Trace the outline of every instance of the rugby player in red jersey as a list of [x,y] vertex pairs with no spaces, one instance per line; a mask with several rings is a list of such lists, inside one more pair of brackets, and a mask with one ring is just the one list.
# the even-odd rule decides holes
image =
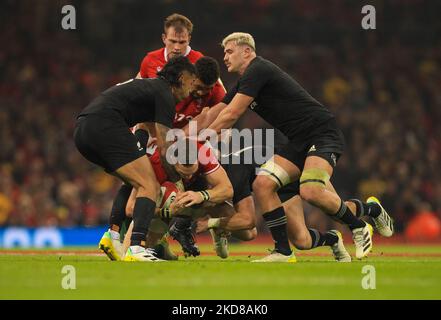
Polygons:
[[[185,126],[191,118],[196,115],[207,105],[216,104],[219,100],[223,98],[223,95],[214,95],[212,90],[216,85],[219,75],[219,65],[215,59],[208,57],[203,57],[195,63],[196,71],[196,79],[193,84],[193,88],[191,92],[191,97],[184,99],[176,106],[176,110],[180,110],[179,114],[184,114],[185,116],[174,117],[173,126]],[[119,232],[123,222],[126,218],[125,212],[127,201],[132,190],[131,185],[123,184],[120,189],[115,199],[112,207],[110,221],[111,229],[109,233],[113,242],[117,245],[119,241]],[[148,131],[155,132],[151,130],[144,124],[139,124],[136,128],[135,133],[140,143],[140,147],[145,147],[149,138]],[[166,238],[162,243],[164,247],[167,247]],[[109,256],[110,259],[116,259],[112,256]],[[165,250],[172,256],[168,249]]]
[[[170,207],[168,212],[162,212],[162,216],[167,218],[173,215],[177,218],[170,229],[170,233],[182,246],[185,254],[195,256],[199,255],[199,250],[195,245],[194,240],[189,223],[193,217],[207,214],[202,209],[206,207],[215,208],[218,215],[233,215],[236,213],[232,207],[225,204],[224,201],[233,199],[233,188],[226,172],[222,166],[220,165],[211,148],[199,143],[197,145],[198,159],[181,161],[180,158],[175,165],[175,169],[182,178],[187,191],[180,193]],[[161,184],[168,180],[168,176],[161,164],[158,151],[154,150],[149,156],[153,168],[158,182]],[[168,227],[163,225],[159,221],[155,221],[154,227],[149,230],[149,235],[146,241],[152,245],[167,231]],[[254,239],[257,234],[253,224],[248,230],[244,228],[232,231],[232,235],[237,238],[245,241]],[[129,199],[128,208],[128,212],[132,212],[135,196],[134,192]],[[187,146],[186,150],[191,152],[191,148]],[[251,218],[254,214],[249,209]]]
[[164,22],[164,32],[162,35],[162,40],[165,46],[165,47],[154,51],[148,52],[142,61],[140,70],[137,77],[148,78],[155,78],[158,71],[160,71],[169,59],[176,56],[185,55],[193,64],[204,55],[201,52],[194,50],[189,46],[193,29],[193,23],[186,17],[176,13],[167,17]]
[[[193,49],[189,46],[193,29],[193,23],[186,17],[176,13],[167,17],[164,22],[164,32],[162,36],[164,47],[154,51],[148,52],[141,63],[137,78],[156,78],[158,73],[170,58],[183,55],[187,57],[191,63],[195,64],[198,71],[197,79],[194,84],[194,89],[189,97],[180,102],[176,106],[176,112],[173,124],[173,128],[184,128],[187,130],[188,122],[204,111],[204,116],[210,108],[222,101],[226,92],[219,77],[219,68],[216,61],[208,57],[204,57],[202,53]],[[125,218],[125,209],[127,201],[132,189],[129,185],[121,185],[121,187],[114,201],[112,208],[110,222],[113,232],[111,232],[113,241],[118,242],[121,225]],[[154,130],[145,125],[138,125],[135,133],[142,147],[155,143]],[[217,108],[210,113],[214,118],[222,110]],[[164,238],[163,244],[167,247],[167,242]]]
[[[167,17],[164,22],[164,31],[162,38],[165,47],[154,51],[148,52],[141,63],[140,70],[137,76],[139,78],[153,78],[157,77],[157,72],[160,71],[170,58],[181,55],[185,56],[194,64],[204,55],[200,52],[192,49],[189,45],[193,28],[193,23],[186,17],[176,13]],[[210,89],[181,101],[176,107],[176,117],[174,123],[174,128],[182,128],[186,126],[190,120],[191,120],[201,112],[203,108],[213,106],[222,101],[226,91],[221,82],[218,75],[218,78],[214,85],[210,85]],[[205,87],[208,83],[202,83]]]

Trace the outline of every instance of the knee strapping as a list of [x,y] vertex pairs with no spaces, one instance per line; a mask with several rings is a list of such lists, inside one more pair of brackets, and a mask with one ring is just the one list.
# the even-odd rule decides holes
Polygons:
[[321,169],[316,169],[312,168],[314,169],[307,169],[302,172],[302,174],[300,178],[300,185],[308,184],[308,185],[312,184],[325,188],[327,183],[330,179],[330,176],[325,170]]
[[263,175],[267,176],[271,179],[276,182],[279,187],[280,188],[290,183],[290,179],[289,175],[280,165],[276,164],[273,160],[269,160],[261,166],[258,170],[258,175]]

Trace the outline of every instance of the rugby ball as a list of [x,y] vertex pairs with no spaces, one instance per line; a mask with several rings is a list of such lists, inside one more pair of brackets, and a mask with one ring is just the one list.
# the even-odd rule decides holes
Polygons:
[[162,208],[164,207],[169,208],[170,204],[174,201],[177,195],[178,191],[178,189],[174,183],[167,181],[161,185],[160,191],[160,195],[158,203],[159,205],[158,207]]

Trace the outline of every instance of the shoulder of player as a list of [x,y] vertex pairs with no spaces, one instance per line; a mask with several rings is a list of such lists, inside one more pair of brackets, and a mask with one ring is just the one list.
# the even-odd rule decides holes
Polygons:
[[170,86],[164,79],[158,78],[157,77],[158,85],[161,88],[160,93],[164,100],[171,105],[173,105],[173,107],[176,105],[175,100],[173,96],[172,90]]
[[143,61],[143,63],[150,63],[148,64],[156,63],[159,61],[165,60],[164,59],[164,48],[162,48],[157,50],[148,52],[147,53],[144,58]]
[[199,51],[194,50],[192,49],[187,56],[190,61],[190,62],[194,63],[199,59],[205,55]]
[[204,166],[205,170],[205,171],[201,173],[202,175],[206,176],[211,174],[218,170],[221,166],[219,162],[215,162],[217,163],[211,163],[207,165]]
[[259,56],[258,56],[253,60],[252,60],[242,76],[239,80],[239,82],[240,82],[245,79],[251,78],[258,77],[262,79],[268,79],[274,72],[275,71],[274,64],[268,60],[265,59]]
[[271,69],[271,68],[274,64],[268,60],[265,59],[260,56],[257,56],[256,58],[251,61],[248,67],[245,72],[249,71],[258,70],[264,70]]
[[165,48],[161,48],[156,50],[148,52],[147,51],[146,57],[155,58],[156,58],[160,57],[164,55],[164,52]]
[[174,106],[175,104],[174,98],[171,89],[169,85],[164,79],[160,78],[144,78],[140,79],[134,79],[140,82],[148,91],[149,89],[150,94],[154,96],[156,100],[162,104],[166,102]]

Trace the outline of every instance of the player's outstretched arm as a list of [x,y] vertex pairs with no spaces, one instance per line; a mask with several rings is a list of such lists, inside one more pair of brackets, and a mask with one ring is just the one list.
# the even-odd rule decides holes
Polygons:
[[256,224],[255,212],[254,203],[252,196],[248,196],[240,201],[234,205],[234,209],[236,213],[231,216],[227,217],[221,217],[220,219],[219,228],[223,229],[227,231],[248,230],[254,228]]
[[[205,129],[213,123],[218,116],[222,110],[224,110],[227,105],[227,104],[221,102],[211,107],[205,107],[200,114],[195,117],[191,122],[196,123],[197,132],[195,133],[199,133],[202,129]],[[189,125],[187,124],[184,128],[185,135],[189,136]]]
[[208,191],[210,197],[209,202],[216,203],[221,203],[232,198],[234,193],[232,185],[224,169],[220,166],[217,170],[205,176],[207,182],[211,187]]
[[217,170],[205,176],[208,185],[213,186],[209,189],[197,192],[193,191],[187,191],[177,196],[175,201],[180,205],[187,207],[198,204],[202,203],[205,201],[212,203],[221,203],[233,197],[233,189],[230,181],[225,171],[221,166]]
[[254,203],[252,196],[248,196],[236,203],[233,208],[226,204],[215,207],[209,212],[219,213],[220,217],[217,218],[201,219],[197,221],[196,232],[199,233],[204,232],[211,228],[219,228],[223,230],[232,232],[236,231],[253,229],[256,223]]
[[247,109],[249,105],[253,102],[254,98],[241,93],[237,93],[229,104],[222,110],[214,121],[208,128],[216,131],[216,132],[220,133],[221,129],[231,128],[240,117]]

